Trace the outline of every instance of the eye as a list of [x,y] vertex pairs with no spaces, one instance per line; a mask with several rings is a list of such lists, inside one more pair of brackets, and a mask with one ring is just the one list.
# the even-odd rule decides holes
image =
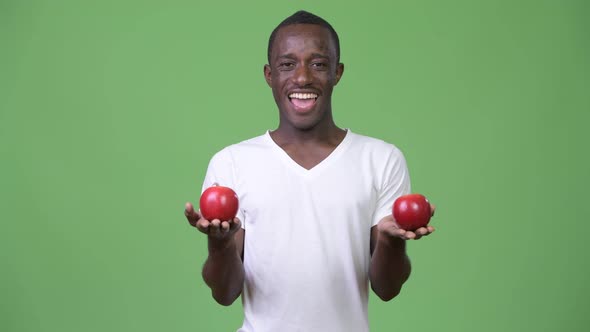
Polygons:
[[312,67],[319,69],[326,69],[328,66],[328,64],[323,62],[314,62],[313,64],[312,62]]
[[291,69],[295,66],[294,63],[290,62],[281,62],[278,67],[282,70],[287,70]]

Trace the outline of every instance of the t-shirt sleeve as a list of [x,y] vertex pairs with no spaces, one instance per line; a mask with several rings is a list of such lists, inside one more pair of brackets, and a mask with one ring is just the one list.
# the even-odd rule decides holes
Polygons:
[[392,214],[392,209],[394,201],[399,197],[411,193],[410,178],[405,158],[402,152],[398,149],[394,148],[389,157],[385,165],[377,200],[376,209],[373,216],[372,225],[373,226],[377,225],[380,220],[387,216]]
[[[215,184],[222,186],[228,187],[234,190],[240,200],[240,195],[239,188],[237,188],[237,184],[234,163],[229,148],[225,148],[213,156],[209,163],[202,187],[201,193]],[[244,228],[245,222],[243,209],[239,205],[237,216],[240,220],[242,224],[242,228]]]

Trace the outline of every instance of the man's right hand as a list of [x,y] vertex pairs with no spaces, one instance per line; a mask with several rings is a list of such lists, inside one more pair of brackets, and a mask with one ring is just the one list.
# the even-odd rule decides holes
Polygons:
[[245,274],[242,261],[243,257],[244,235],[245,231],[241,227],[241,223],[238,218],[228,221],[213,220],[211,221],[204,219],[200,213],[196,211],[191,203],[186,203],[185,208],[185,215],[190,225],[197,228],[201,232],[208,235],[208,251],[209,255],[203,267],[203,278],[207,285],[211,288],[213,297],[220,304],[227,306],[233,303],[241,294],[244,282]]
[[185,215],[190,225],[196,228],[203,233],[208,235],[209,239],[222,241],[231,239],[241,227],[241,222],[237,217],[232,220],[222,221],[215,219],[210,221],[203,218],[199,212],[195,211],[193,205],[190,203],[186,203],[185,208]]

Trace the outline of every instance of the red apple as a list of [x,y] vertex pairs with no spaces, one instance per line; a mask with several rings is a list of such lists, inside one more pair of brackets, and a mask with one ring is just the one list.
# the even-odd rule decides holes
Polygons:
[[414,231],[421,227],[425,227],[429,222],[432,215],[431,207],[429,202],[426,197],[420,194],[409,194],[407,195],[401,196],[393,203],[393,215],[399,227],[405,230]]
[[212,220],[217,219],[224,221],[233,220],[237,214],[238,208],[238,198],[236,193],[230,188],[222,186],[211,186],[202,193],[200,200],[200,211],[203,217],[207,220]]

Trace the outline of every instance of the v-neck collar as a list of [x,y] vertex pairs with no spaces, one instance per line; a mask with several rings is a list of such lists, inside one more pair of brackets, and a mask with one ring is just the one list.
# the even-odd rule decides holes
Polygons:
[[346,133],[343,139],[329,155],[309,170],[299,164],[289,156],[290,155],[273,140],[270,134],[270,130],[267,130],[264,136],[269,144],[271,145],[273,150],[291,169],[300,174],[307,176],[318,173],[327,167],[343,153],[350,144],[353,134],[347,127]]

